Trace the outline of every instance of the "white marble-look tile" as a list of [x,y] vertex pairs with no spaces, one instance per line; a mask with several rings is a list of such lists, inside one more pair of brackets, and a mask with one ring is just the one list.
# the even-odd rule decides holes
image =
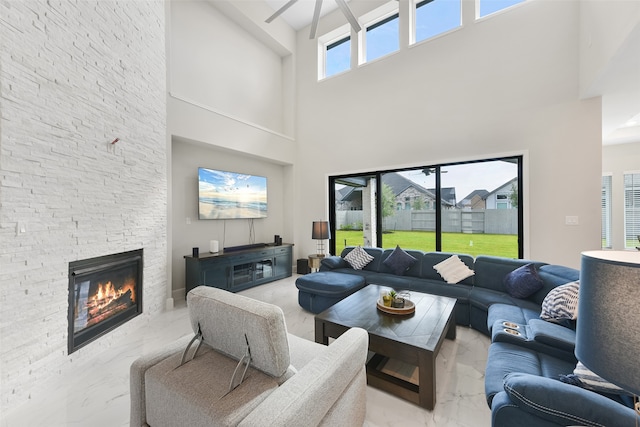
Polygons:
[[[47,426],[79,426],[106,427],[129,426],[129,367],[138,356],[167,344],[191,332],[185,302],[180,302],[174,309],[140,323],[140,327],[106,351],[92,358],[74,360],[74,367],[39,385],[33,390],[31,399],[21,406],[1,416],[3,427]],[[403,426],[470,426],[477,427],[490,426],[490,412],[484,396],[484,374],[489,338],[467,327],[458,327],[456,341],[445,340],[436,361],[437,401],[435,410],[429,411],[371,387],[367,388],[367,402],[366,427]],[[295,276],[244,291],[240,294],[278,305],[283,309],[289,332],[310,340],[314,340],[314,316],[298,306]]]

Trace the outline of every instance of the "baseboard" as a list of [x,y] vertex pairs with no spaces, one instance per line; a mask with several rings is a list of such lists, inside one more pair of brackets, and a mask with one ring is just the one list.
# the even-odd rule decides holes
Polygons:
[[172,290],[172,300],[177,303],[178,303],[185,300],[185,288],[178,288],[180,289],[176,289]]

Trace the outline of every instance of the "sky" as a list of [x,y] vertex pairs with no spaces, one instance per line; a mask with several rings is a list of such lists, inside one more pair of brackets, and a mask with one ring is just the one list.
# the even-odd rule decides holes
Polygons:
[[[498,188],[517,176],[517,164],[500,161],[473,163],[458,165],[446,166],[442,167],[442,187],[454,187],[456,190],[456,202],[459,202],[474,190],[484,189],[490,192]],[[427,177],[418,170],[401,172],[400,174],[426,188],[435,188],[435,178],[433,174]]]

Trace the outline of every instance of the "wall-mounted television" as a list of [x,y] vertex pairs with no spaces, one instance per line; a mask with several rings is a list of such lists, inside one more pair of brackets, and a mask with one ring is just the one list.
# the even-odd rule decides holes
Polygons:
[[200,167],[198,171],[198,179],[199,219],[250,219],[267,217],[267,177],[204,168]]

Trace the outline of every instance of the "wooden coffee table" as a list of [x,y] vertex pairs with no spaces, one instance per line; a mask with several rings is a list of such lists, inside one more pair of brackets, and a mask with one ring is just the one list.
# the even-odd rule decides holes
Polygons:
[[[376,302],[382,290],[388,290],[392,288],[373,285],[369,285],[360,290],[315,316],[315,341],[327,345],[330,337],[335,339],[351,327],[361,327],[369,332],[369,350],[374,353],[367,363],[367,380],[369,385],[378,388],[430,410],[434,408],[436,400],[436,377],[435,360],[444,338],[456,339],[455,308],[456,299],[411,291],[411,299],[416,305],[415,313],[405,315],[387,314],[377,309]],[[394,370],[399,365],[404,369]]]

